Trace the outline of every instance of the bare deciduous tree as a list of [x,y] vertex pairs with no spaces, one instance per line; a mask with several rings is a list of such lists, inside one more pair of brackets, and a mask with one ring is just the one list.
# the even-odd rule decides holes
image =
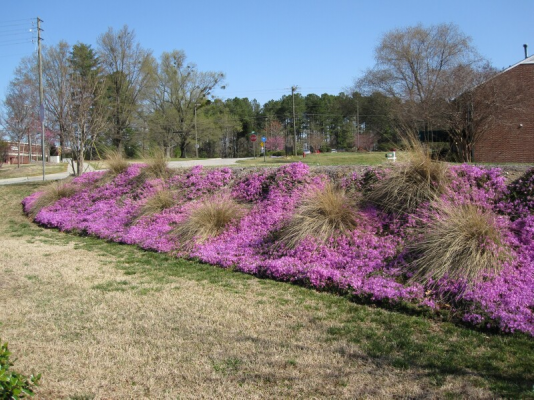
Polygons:
[[27,80],[15,80],[10,83],[6,97],[4,101],[4,111],[0,119],[3,126],[11,140],[17,142],[18,147],[17,156],[17,164],[20,168],[21,158],[21,144],[28,136],[33,123],[35,119],[35,113],[32,106],[35,102],[32,93],[32,88]]
[[144,49],[135,40],[135,33],[125,25],[122,29],[116,32],[111,28],[98,38],[99,54],[100,61],[104,72],[107,76],[108,86],[108,99],[111,112],[111,125],[112,133],[111,138],[114,145],[122,152],[124,143],[128,138],[128,131],[143,99],[144,93],[150,83],[154,61],[150,51]]
[[71,95],[67,109],[66,118],[66,140],[71,150],[73,157],[73,168],[78,176],[84,172],[84,163],[85,153],[96,141],[99,136],[103,134],[109,123],[108,118],[108,110],[104,101],[105,91],[105,86],[102,80],[95,77],[84,77],[77,74],[72,74],[69,84]]
[[71,104],[70,100],[70,80],[71,68],[69,63],[70,51],[70,47],[66,42],[62,41],[55,46],[49,47],[45,47],[43,54],[43,77],[46,90],[44,90],[45,102],[46,109],[50,117],[49,124],[53,126],[58,135],[60,151],[63,155],[65,148],[65,144],[68,127],[68,108]]
[[310,132],[308,136],[308,140],[309,144],[315,151],[320,149],[321,147],[325,142],[325,135],[320,131],[315,129]]
[[186,64],[185,52],[176,50],[169,53],[163,52],[157,75],[157,83],[151,95],[151,102],[155,108],[159,110],[161,119],[158,123],[163,127],[164,132],[171,133],[180,149],[182,158],[186,158],[186,149],[195,131],[195,111],[204,106],[212,90],[221,84],[225,74],[218,72],[201,72],[197,70],[196,65],[190,63]]
[[65,140],[72,153],[72,165],[76,175],[82,175],[84,167],[85,152],[94,145],[99,136],[103,134],[109,125],[109,108],[105,100],[106,90],[106,83],[101,73],[101,69],[95,54],[89,45],[78,44],[73,47],[69,57],[69,69],[68,78],[65,84],[65,88],[67,95],[64,118],[65,134]]
[[385,34],[375,51],[376,64],[373,69],[367,71],[363,77],[356,82],[355,88],[361,89],[369,94],[377,91],[400,101],[393,102],[398,106],[397,117],[401,124],[412,129],[428,129],[429,125],[437,127],[445,123],[443,109],[446,105],[447,100],[457,96],[470,87],[468,82],[459,81],[460,76],[454,73],[457,68],[464,67],[476,69],[485,63],[472,46],[470,38],[465,35],[454,24],[441,24],[428,27],[417,26],[393,30]]

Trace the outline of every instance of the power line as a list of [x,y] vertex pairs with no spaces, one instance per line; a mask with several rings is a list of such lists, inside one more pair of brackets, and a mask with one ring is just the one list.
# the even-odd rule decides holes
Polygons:
[[[3,48],[11,46],[17,46],[35,43],[36,37],[35,20],[31,19],[20,19],[16,20],[0,21],[0,47]],[[6,54],[1,56],[6,57]]]
[[32,42],[32,41],[31,37],[30,39],[12,38],[14,39],[0,40],[0,44],[10,44],[22,42]]
[[0,29],[7,29],[5,30],[12,29],[22,29],[26,26],[35,26],[30,23],[23,23],[19,24],[8,24],[4,25],[0,24]]
[[0,25],[6,23],[11,23],[25,21],[33,22],[36,20],[33,18],[23,18],[25,19],[20,19],[10,20],[0,21]]
[[1,30],[0,31],[0,35],[11,34],[25,34],[29,32],[31,33],[32,31],[32,29],[25,28],[21,28],[19,29]]

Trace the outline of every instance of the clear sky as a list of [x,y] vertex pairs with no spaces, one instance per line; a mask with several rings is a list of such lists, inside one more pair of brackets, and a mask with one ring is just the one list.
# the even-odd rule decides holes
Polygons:
[[383,34],[392,29],[419,24],[456,23],[473,41],[473,45],[497,68],[508,67],[524,58],[523,43],[530,43],[529,55],[534,54],[534,0],[266,0],[166,0],[94,0],[81,2],[56,0],[3,0],[0,10],[0,100],[4,99],[6,89],[21,58],[30,54],[37,49],[31,42],[31,21],[41,17],[44,43],[51,46],[63,39],[72,45],[80,42],[96,46],[97,37],[111,27],[117,30],[126,24],[135,31],[138,42],[159,58],[162,52],[177,49],[186,51],[189,61],[197,64],[201,71],[220,71],[226,74],[227,89],[216,92],[220,98],[247,97],[263,103],[290,93],[290,87],[297,84],[300,93],[337,94],[352,84],[355,79],[374,64],[374,50]]

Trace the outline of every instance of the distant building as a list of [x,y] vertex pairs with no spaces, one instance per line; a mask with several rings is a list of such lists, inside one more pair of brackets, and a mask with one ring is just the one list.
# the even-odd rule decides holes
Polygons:
[[534,56],[530,56],[498,74],[474,90],[484,90],[484,85],[491,83],[492,87],[506,94],[506,91],[520,91],[517,104],[504,110],[495,110],[496,120],[488,130],[484,132],[473,148],[473,158],[475,162],[516,163],[534,163]]
[[[30,154],[31,152],[31,162],[36,162],[42,160],[42,153],[40,144],[32,144],[30,152],[30,147],[27,143],[20,143],[20,164],[30,164]],[[9,164],[18,164],[19,152],[18,142],[7,141],[8,147],[8,151],[4,161],[4,163]]]

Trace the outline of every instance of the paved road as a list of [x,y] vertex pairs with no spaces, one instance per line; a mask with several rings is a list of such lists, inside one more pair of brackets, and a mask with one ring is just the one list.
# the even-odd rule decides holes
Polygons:
[[[226,166],[235,164],[239,160],[246,160],[247,158],[218,158],[214,159],[195,160],[175,161],[168,162],[169,168],[186,168],[198,165],[209,166]],[[43,179],[41,174],[40,176],[24,177],[4,179],[0,179],[0,185],[16,184],[30,182],[41,182]],[[45,180],[49,181],[65,179],[74,173],[69,162],[67,172],[54,174],[45,175]],[[93,171],[92,167],[88,164],[86,165],[87,171]]]

